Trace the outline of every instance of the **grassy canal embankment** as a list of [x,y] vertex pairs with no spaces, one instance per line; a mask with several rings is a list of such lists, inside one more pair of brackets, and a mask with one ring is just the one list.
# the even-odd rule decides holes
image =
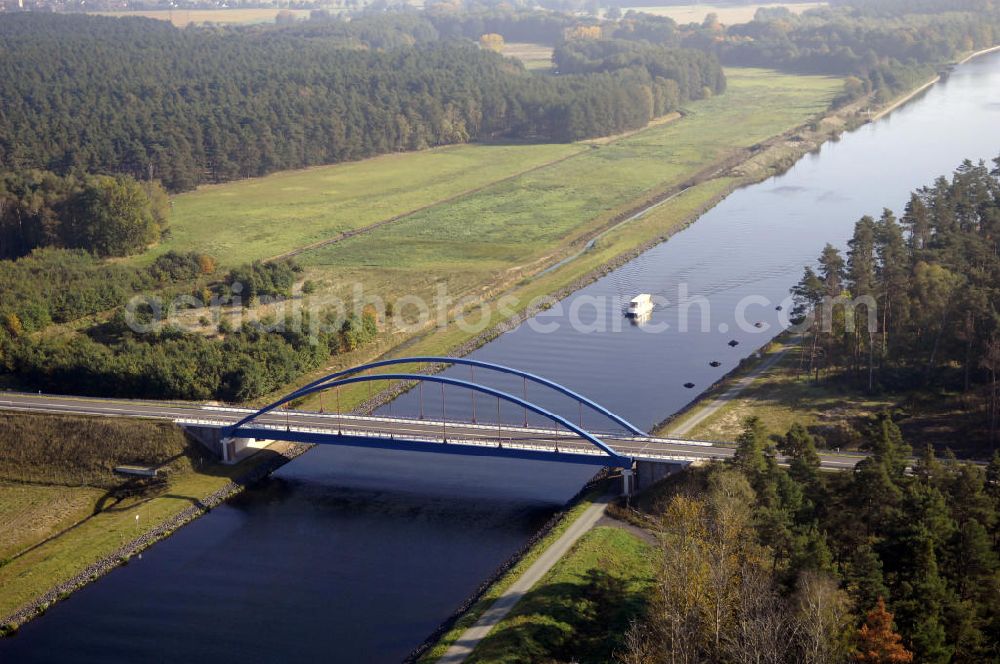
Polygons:
[[616,651],[622,650],[624,637],[631,621],[643,615],[655,581],[657,561],[655,547],[630,532],[619,527],[599,526],[584,535],[576,544],[483,640],[466,661],[470,663],[497,663],[537,661],[611,662]]
[[[220,465],[171,423],[110,418],[53,416],[23,413],[0,413],[0,628],[6,630],[59,599],[77,587],[102,574],[178,526],[238,491],[240,478],[252,475],[255,469],[263,471],[291,446],[283,445],[233,466]],[[124,477],[113,472],[115,466],[128,464],[159,468],[157,478]],[[15,616],[25,606],[31,610]]]

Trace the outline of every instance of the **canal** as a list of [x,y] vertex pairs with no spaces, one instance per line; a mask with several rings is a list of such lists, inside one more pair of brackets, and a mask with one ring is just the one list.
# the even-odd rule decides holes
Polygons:
[[[593,473],[591,469],[563,465],[319,447],[282,468],[272,478],[188,526],[23,627],[18,637],[0,642],[0,660],[15,662],[251,661],[320,659],[348,662],[398,662],[537,529]],[[556,308],[477,351],[472,357],[524,368],[552,378],[604,404],[643,428],[670,415],[779,331],[788,292],[827,241],[843,247],[860,215],[877,215],[887,206],[900,212],[911,190],[951,171],[965,158],[990,159],[1000,154],[1000,53],[970,61],[917,99],[877,123],[864,126],[804,158],[785,174],[734,193],[692,226],[567,299]],[[643,291],[664,298],[650,319],[639,326],[623,322],[619,302]],[[576,418],[576,408],[534,390],[528,397]],[[448,399],[448,417],[457,417],[472,404],[457,395]],[[393,404],[394,413],[416,412],[415,393]],[[523,385],[494,379],[493,384],[519,393]],[[437,406],[431,392],[425,405],[431,415]],[[588,419],[587,425],[602,429],[606,423]],[[508,409],[504,418],[516,420],[521,415]]]

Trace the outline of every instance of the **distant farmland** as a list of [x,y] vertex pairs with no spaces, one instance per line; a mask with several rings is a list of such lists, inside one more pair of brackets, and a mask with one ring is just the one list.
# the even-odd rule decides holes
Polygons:
[[825,6],[826,2],[801,2],[799,3],[766,3],[732,6],[718,6],[702,4],[659,6],[639,6],[623,8],[624,11],[633,10],[646,13],[670,17],[680,24],[685,24],[694,22],[701,23],[709,13],[714,13],[719,17],[719,21],[727,26],[751,21],[759,8],[783,7],[794,13],[801,13],[809,9]]
[[552,61],[553,47],[536,44],[516,42],[509,42],[504,45],[502,53],[506,56],[515,58],[521,61],[527,69],[535,71],[549,71],[552,67]]
[[[91,12],[96,15],[119,17],[144,17],[168,21],[179,27],[184,27],[190,24],[214,23],[231,24],[248,24],[274,22],[275,18],[280,10],[276,8],[242,8],[238,9],[217,9],[205,10],[191,9],[106,12]],[[309,16],[309,10],[288,10],[297,18],[305,18]]]

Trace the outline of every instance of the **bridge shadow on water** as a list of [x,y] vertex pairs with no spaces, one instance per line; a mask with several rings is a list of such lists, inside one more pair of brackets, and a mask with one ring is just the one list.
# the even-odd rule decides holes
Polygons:
[[335,523],[345,518],[360,521],[376,518],[383,523],[422,524],[436,528],[461,530],[473,525],[478,528],[509,528],[513,522],[531,531],[541,527],[562,504],[529,502],[513,499],[477,497],[473,500],[440,492],[397,489],[386,486],[362,487],[345,483],[318,481],[272,476],[255,485],[253,492],[236,495],[226,503],[229,508],[246,513],[255,512],[263,506],[276,510],[298,505],[305,506],[318,521]]

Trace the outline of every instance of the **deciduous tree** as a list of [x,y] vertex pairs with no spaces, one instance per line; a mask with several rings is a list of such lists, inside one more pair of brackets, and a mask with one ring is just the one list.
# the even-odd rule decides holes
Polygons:
[[857,640],[853,657],[855,662],[864,662],[870,664],[904,664],[913,661],[913,653],[909,652],[901,643],[901,638],[893,629],[893,614],[887,611],[884,600],[880,597],[877,604],[867,615],[865,623],[858,631]]

